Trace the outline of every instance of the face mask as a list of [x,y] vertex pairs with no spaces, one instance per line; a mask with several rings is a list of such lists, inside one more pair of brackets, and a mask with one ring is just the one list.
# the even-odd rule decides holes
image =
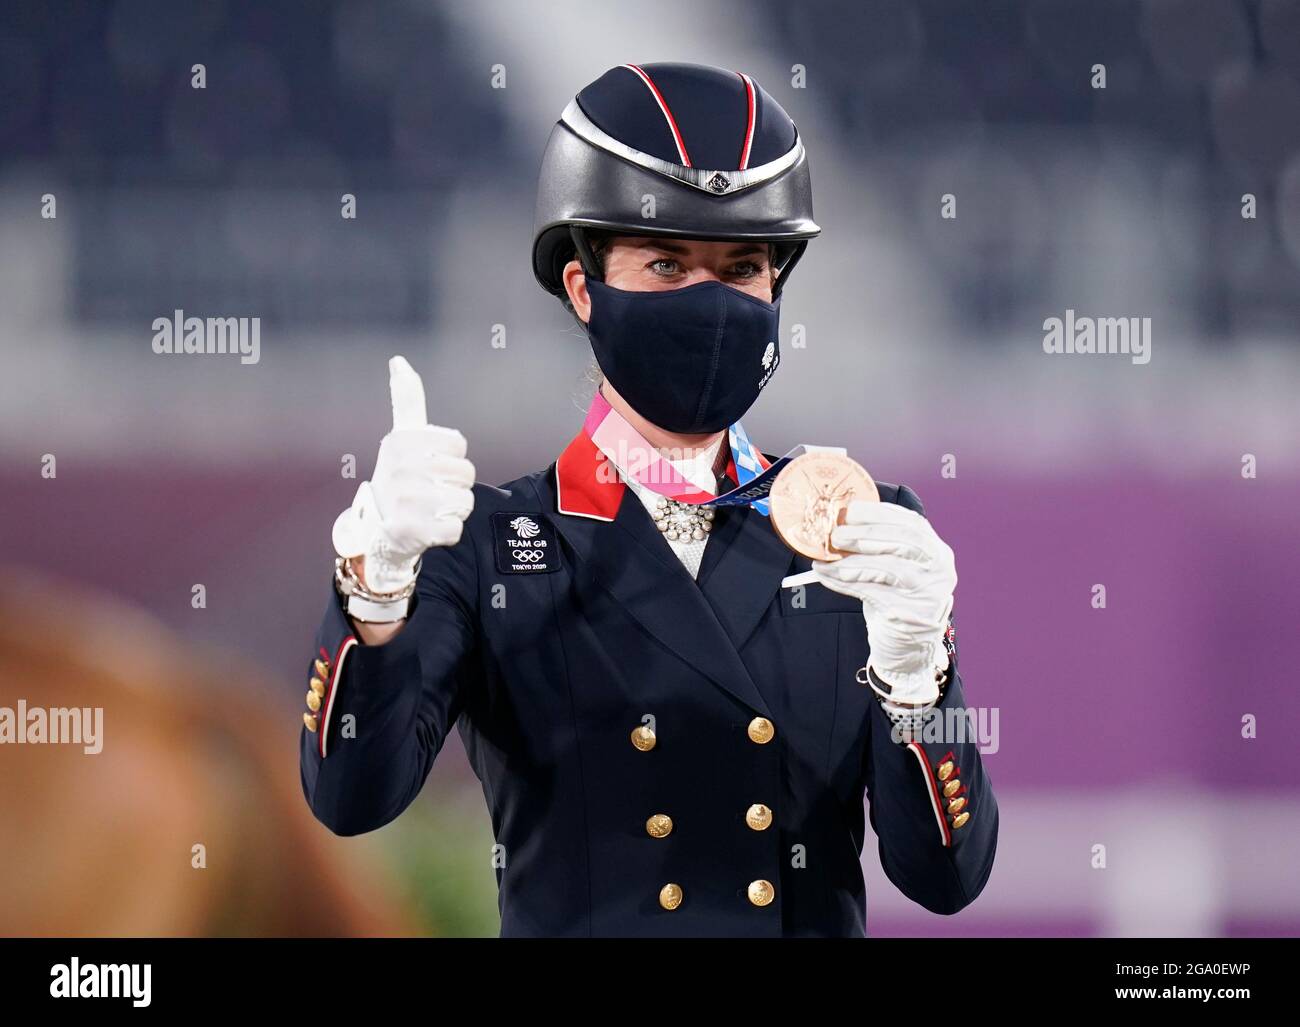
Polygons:
[[646,292],[620,290],[589,278],[587,284],[592,306],[587,330],[598,365],[612,384],[639,414],[666,431],[689,434],[714,433],[731,425],[748,410],[779,364],[778,328],[780,300],[769,304],[715,280],[678,289]]

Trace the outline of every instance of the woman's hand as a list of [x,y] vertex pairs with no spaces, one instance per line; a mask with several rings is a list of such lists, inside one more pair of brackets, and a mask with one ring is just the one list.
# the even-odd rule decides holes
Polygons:
[[948,655],[943,643],[957,578],[953,552],[922,515],[895,503],[854,501],[846,509],[845,522],[832,530],[831,546],[851,554],[836,561],[812,561],[820,582],[832,590],[862,599],[870,649],[868,666],[889,690],[871,685],[880,694],[895,704],[926,704],[938,698],[938,675],[947,667]]
[[423,382],[404,357],[394,356],[389,363],[394,428],[382,439],[372,480],[361,483],[351,506],[340,515],[332,528],[335,551],[345,557],[364,557],[362,583],[373,593],[399,592],[414,580],[416,562],[428,547],[454,545],[461,537],[463,523],[473,509],[475,469],[466,457],[467,441],[456,429],[427,424]]

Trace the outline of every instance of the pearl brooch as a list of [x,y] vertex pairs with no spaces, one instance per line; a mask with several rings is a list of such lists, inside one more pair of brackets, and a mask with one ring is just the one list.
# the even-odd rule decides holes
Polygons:
[[715,514],[714,508],[682,503],[662,496],[657,499],[653,513],[654,522],[659,531],[670,541],[687,540],[702,541],[711,529]]

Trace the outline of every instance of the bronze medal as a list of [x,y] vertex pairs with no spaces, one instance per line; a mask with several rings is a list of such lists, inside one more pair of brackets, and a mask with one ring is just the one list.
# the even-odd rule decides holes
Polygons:
[[769,497],[769,512],[772,525],[779,537],[790,549],[810,559],[829,561],[841,559],[846,554],[830,547],[830,536],[834,527],[842,523],[847,506],[854,500],[879,501],[879,494],[874,482],[865,469],[850,457],[830,452],[809,452],[796,457],[779,473],[772,486]]

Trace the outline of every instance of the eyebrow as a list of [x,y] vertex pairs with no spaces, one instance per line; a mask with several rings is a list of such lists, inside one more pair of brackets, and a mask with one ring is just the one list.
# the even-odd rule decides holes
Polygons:
[[[682,244],[673,242],[669,240],[648,238],[645,242],[641,244],[642,248],[648,248],[679,255],[683,255],[689,252],[688,247]],[[734,258],[754,254],[766,255],[768,251],[766,244],[744,243],[734,247],[725,255],[730,258]]]

